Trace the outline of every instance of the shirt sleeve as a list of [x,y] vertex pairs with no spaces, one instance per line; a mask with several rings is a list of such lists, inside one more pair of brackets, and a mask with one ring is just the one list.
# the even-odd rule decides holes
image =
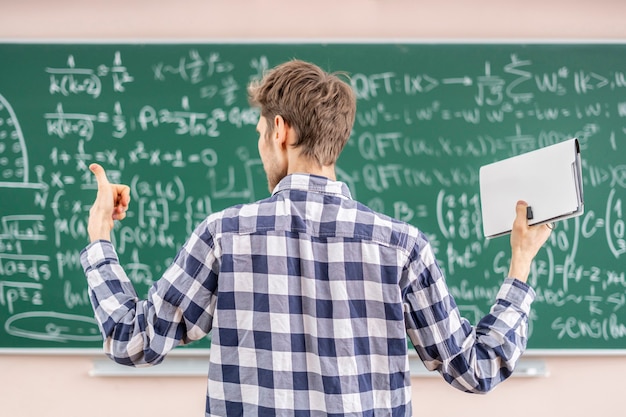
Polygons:
[[527,284],[512,278],[505,279],[488,314],[474,326],[461,316],[428,243],[415,247],[403,281],[403,292],[407,333],[416,350],[428,370],[438,370],[447,382],[456,388],[466,392],[485,393],[512,374],[518,360],[526,348],[528,333],[528,316],[535,293]]
[[140,366],[160,363],[168,352],[178,345],[203,338],[211,329],[217,290],[218,264],[214,254],[212,238],[203,222],[194,232],[178,253],[173,263],[151,287],[145,300],[139,299],[110,241],[96,241],[87,246],[81,253],[81,263],[87,278],[90,298],[96,318],[103,336],[105,353],[118,363],[133,366]]

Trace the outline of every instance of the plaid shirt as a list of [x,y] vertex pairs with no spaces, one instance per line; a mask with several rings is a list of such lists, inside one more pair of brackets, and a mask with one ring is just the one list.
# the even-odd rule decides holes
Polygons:
[[97,241],[80,253],[96,317],[103,333],[105,352],[119,363],[135,366],[159,363],[174,346],[203,338],[212,330],[206,411],[206,416],[411,416],[410,372],[407,351],[407,333],[428,370],[438,370],[451,385],[468,392],[485,392],[510,375],[526,344],[528,312],[535,293],[525,284],[513,279],[505,279],[490,313],[474,327],[461,317],[424,235],[412,226],[376,213],[352,199],[345,184],[317,176],[298,174],[285,177],[268,199],[214,213],[197,227],[162,278],[153,284],[146,301],[138,299],[109,241]]

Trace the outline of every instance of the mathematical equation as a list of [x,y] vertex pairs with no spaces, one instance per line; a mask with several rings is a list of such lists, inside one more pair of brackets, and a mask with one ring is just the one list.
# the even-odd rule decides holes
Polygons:
[[570,68],[563,66],[551,72],[534,72],[532,59],[525,59],[511,53],[509,62],[494,72],[491,60],[484,61],[483,73],[478,75],[458,74],[448,78],[426,73],[399,73],[391,71],[371,74],[357,73],[353,75],[351,83],[359,100],[371,100],[384,96],[399,94],[410,96],[425,94],[454,85],[471,90],[473,100],[477,106],[499,106],[509,101],[513,104],[532,102],[538,94],[550,94],[560,96],[565,96],[573,91],[575,95],[584,95],[593,93],[603,89],[614,89],[626,88],[626,71],[613,71],[609,74]]

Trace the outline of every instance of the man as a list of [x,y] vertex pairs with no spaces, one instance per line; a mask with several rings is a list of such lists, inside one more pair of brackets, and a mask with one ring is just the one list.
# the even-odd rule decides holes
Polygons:
[[535,294],[525,283],[534,257],[551,232],[547,226],[527,226],[526,204],[519,202],[511,236],[511,260],[509,277],[504,281],[490,313],[474,327],[461,317],[425,237],[417,228],[379,214],[351,199],[347,186],[335,180],[335,163],[350,134],[356,111],[355,97],[347,83],[311,64],[295,60],[278,66],[249,88],[251,104],[261,107],[258,147],[272,196],[259,202],[233,207],[209,216],[194,231],[162,278],[155,282],[146,300],[138,300],[109,240],[114,220],[123,220],[130,201],[129,187],[109,183],[102,167],[94,164],[90,167],[98,181],[98,193],[90,214],[88,228],[91,243],[81,254],[95,313],[103,334],[106,353],[119,363],[130,365],[157,364],[176,345],[202,339],[212,330],[206,416],[411,416],[411,393],[406,337],[407,333],[428,370],[438,370],[451,385],[468,392],[486,392],[510,375],[526,344],[529,308]]

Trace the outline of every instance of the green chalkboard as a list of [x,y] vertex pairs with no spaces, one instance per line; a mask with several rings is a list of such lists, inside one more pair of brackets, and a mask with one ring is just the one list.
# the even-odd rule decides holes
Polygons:
[[[430,236],[452,291],[464,315],[473,322],[485,314],[508,268],[509,238],[483,239],[477,175],[481,165],[577,136],[581,142],[586,210],[583,216],[561,222],[535,261],[530,280],[538,295],[532,314],[529,348],[536,351],[605,353],[626,350],[626,44],[336,44],[206,44],[51,44],[0,43],[0,348],[4,350],[100,348],[78,254],[87,242],[86,221],[95,193],[94,180],[86,167],[91,161],[101,162],[112,180],[130,184],[133,198],[129,218],[115,227],[115,245],[139,294],[144,296],[152,280],[159,277],[193,227],[210,213],[238,203],[264,198],[269,194],[256,146],[258,111],[247,104],[246,85],[266,69],[293,57],[311,61],[330,71],[346,71],[358,96],[358,112],[353,134],[338,164],[338,178],[348,183],[356,199],[380,211],[417,225]],[[191,346],[201,348],[210,345],[208,340]]]

